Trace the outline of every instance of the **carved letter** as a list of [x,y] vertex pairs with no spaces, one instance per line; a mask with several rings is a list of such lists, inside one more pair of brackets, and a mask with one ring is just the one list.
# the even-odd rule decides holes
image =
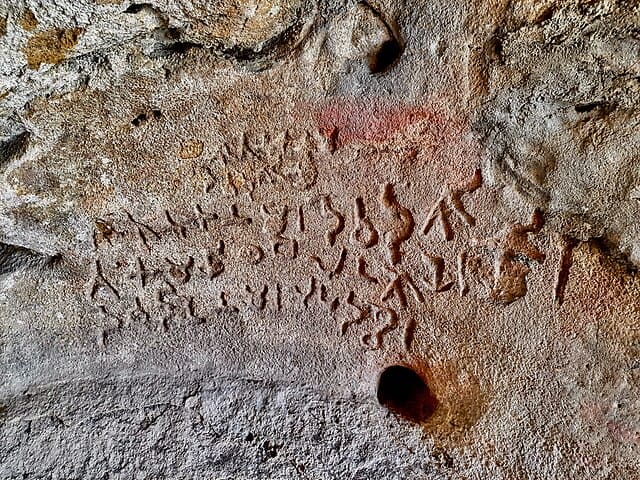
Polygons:
[[385,234],[385,240],[388,251],[389,260],[394,265],[398,264],[401,260],[401,244],[410,238],[413,232],[415,224],[411,212],[406,208],[400,205],[396,198],[392,184],[387,184],[383,186],[382,195],[382,202],[385,208],[391,211],[395,220],[399,222],[398,226]]
[[370,248],[376,245],[378,241],[378,234],[371,221],[366,216],[365,206],[362,198],[357,198],[355,202],[354,213],[356,224],[355,228],[352,233],[351,236],[352,243],[361,245],[365,248]]

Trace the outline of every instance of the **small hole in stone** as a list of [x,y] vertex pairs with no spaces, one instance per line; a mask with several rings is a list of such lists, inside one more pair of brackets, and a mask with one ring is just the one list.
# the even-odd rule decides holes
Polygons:
[[131,122],[133,126],[139,126],[144,122],[147,120],[147,116],[145,113],[141,113],[136,117]]
[[381,374],[378,382],[377,395],[378,402],[394,413],[414,422],[424,421],[434,413],[437,403],[423,379],[413,369],[399,365],[395,365],[387,368]]
[[136,4],[134,3],[129,6],[124,12],[125,13],[131,14],[135,14],[140,12],[146,8],[152,8],[152,5],[148,3],[144,3]]
[[402,47],[398,41],[394,38],[384,42],[376,52],[369,58],[369,66],[371,73],[382,73],[398,60],[402,53]]
[[162,114],[161,110],[155,109],[151,111],[153,112],[152,113],[154,118],[158,119],[162,118]]
[[193,49],[203,48],[204,47],[200,44],[192,42],[183,42],[177,41],[170,44],[166,49],[172,53],[180,54],[184,54]]
[[278,450],[283,446],[281,445],[273,444],[269,443],[271,442],[265,441],[262,446],[266,457],[271,458],[275,458],[278,454]]

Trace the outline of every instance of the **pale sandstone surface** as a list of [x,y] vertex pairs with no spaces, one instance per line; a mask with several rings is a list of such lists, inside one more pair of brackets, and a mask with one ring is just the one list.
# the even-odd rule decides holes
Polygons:
[[[0,0],[0,464],[0,478],[219,478],[632,479],[640,476],[640,286],[636,271],[640,256],[640,4],[636,1],[381,1],[377,3],[280,1],[20,1]],[[434,407],[420,419],[390,413],[375,396],[380,373],[395,363],[410,367],[426,381]]]

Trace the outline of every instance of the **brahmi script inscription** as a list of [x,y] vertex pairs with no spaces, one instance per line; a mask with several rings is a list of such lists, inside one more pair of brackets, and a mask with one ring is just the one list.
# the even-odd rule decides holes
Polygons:
[[[319,184],[314,152],[317,148],[307,136],[300,141],[291,161],[282,161],[294,140],[285,139],[276,162],[273,153],[258,152],[242,138],[237,148],[226,145],[219,153],[220,172],[210,169],[201,192],[212,197],[210,201],[194,202],[190,210],[159,209],[155,215],[142,217],[126,210],[95,220],[93,274],[86,289],[93,305],[123,329],[137,322],[159,332],[184,324],[199,325],[223,315],[285,315],[306,310],[321,309],[344,337],[357,330],[362,346],[373,349],[383,348],[387,334],[401,334],[405,348],[410,350],[419,313],[435,295],[463,296],[472,295],[505,304],[516,301],[527,294],[527,275],[546,258],[534,241],[543,226],[542,213],[533,210],[529,222],[508,224],[489,238],[477,238],[478,221],[474,214],[474,198],[484,188],[481,170],[469,171],[467,180],[454,186],[445,182],[439,195],[430,198],[413,190],[411,185],[371,179],[365,194],[336,192]],[[237,162],[247,154],[262,164],[250,168],[255,178],[232,168],[234,154]],[[266,201],[259,200],[258,188],[266,183],[271,190]],[[227,191],[224,196],[215,196],[216,187]],[[278,188],[277,179],[288,188]],[[193,156],[203,152],[200,145]]]

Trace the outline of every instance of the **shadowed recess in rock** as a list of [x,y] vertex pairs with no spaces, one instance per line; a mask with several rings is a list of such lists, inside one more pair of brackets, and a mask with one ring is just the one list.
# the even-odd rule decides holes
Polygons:
[[12,161],[22,156],[26,152],[31,134],[25,131],[8,139],[7,141],[0,142],[0,169],[4,167]]
[[379,403],[394,413],[414,422],[422,422],[433,414],[437,405],[437,401],[430,391],[424,380],[413,369],[399,365],[395,365],[387,368],[381,374],[378,382],[377,397]]
[[31,268],[41,268],[53,265],[59,259],[59,255],[52,256],[37,252],[27,248],[8,244],[0,242],[0,275],[12,273],[22,269]]
[[399,42],[394,37],[382,44],[380,48],[373,54],[369,58],[369,68],[372,73],[381,73],[386,70],[398,60],[402,53],[403,49]]

